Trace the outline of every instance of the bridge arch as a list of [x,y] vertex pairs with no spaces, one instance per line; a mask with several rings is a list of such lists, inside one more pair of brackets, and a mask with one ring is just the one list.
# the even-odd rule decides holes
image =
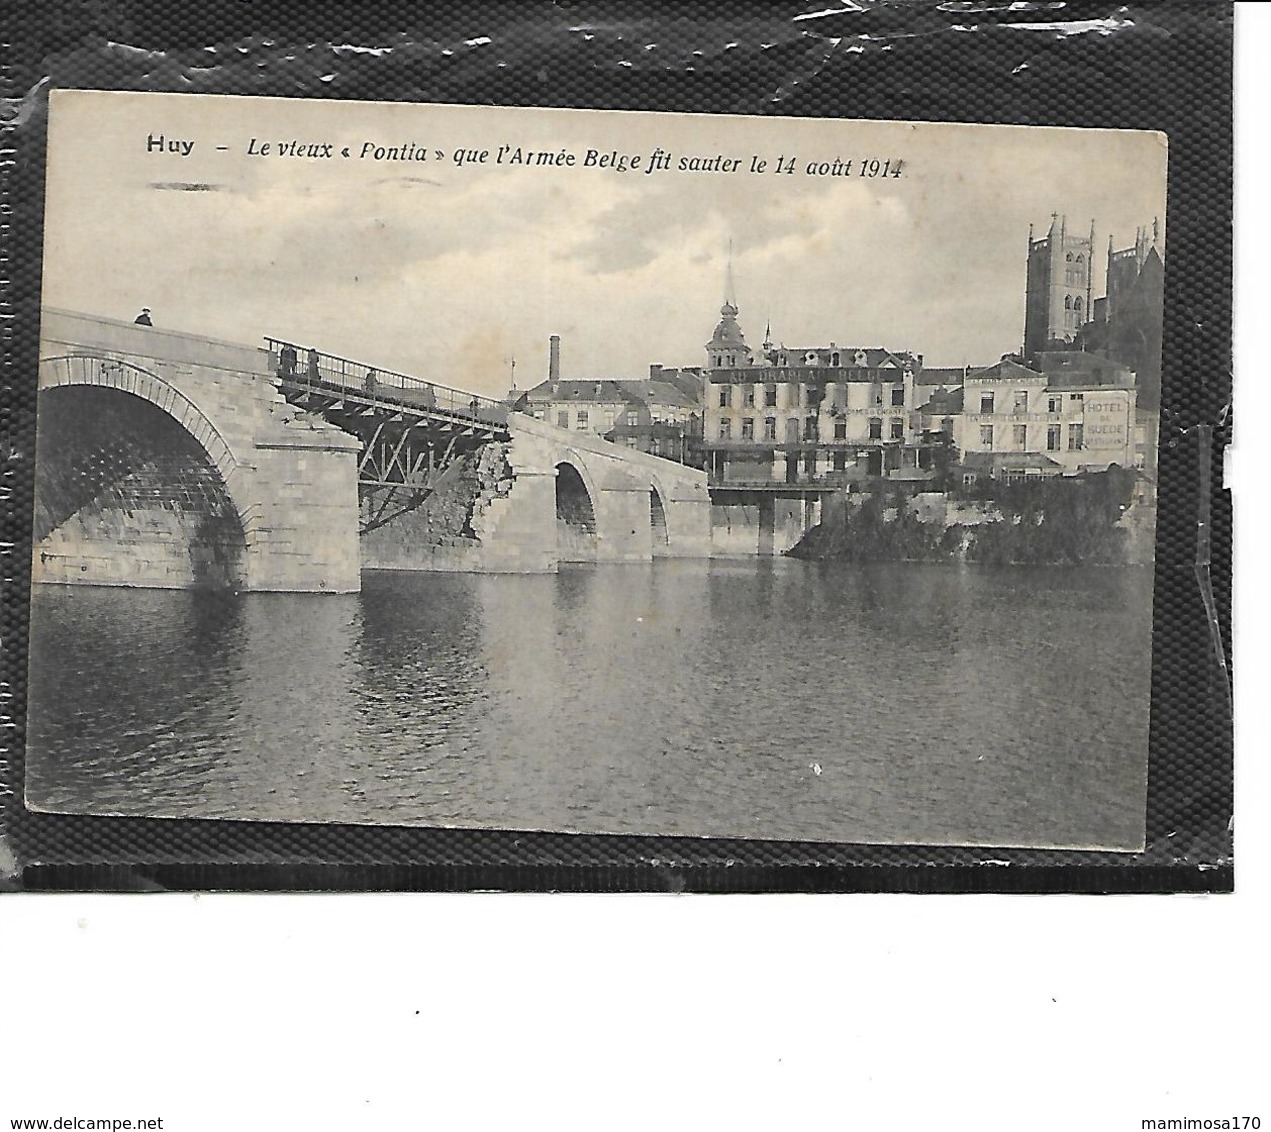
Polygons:
[[670,544],[670,532],[668,522],[665,491],[656,477],[650,477],[649,499],[650,522],[652,541],[652,552],[655,557],[665,554]]
[[71,353],[40,359],[39,390],[68,385],[90,385],[112,388],[148,401],[170,416],[200,444],[210,460],[226,477],[237,461],[228,443],[219,430],[194,402],[157,374],[132,362],[95,354]]
[[41,580],[160,587],[242,588],[246,583],[248,526],[255,510],[235,497],[237,461],[224,436],[200,408],[164,379],[134,363],[96,355],[70,354],[41,359],[39,381],[35,517],[35,567]]
[[599,500],[582,461],[574,462],[566,457],[558,460],[555,466],[555,495],[558,550],[562,561],[594,561],[597,553],[597,512]]

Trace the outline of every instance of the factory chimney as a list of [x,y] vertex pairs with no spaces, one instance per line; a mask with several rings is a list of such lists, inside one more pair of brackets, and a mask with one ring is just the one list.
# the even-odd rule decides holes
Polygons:
[[549,381],[553,390],[555,390],[560,379],[560,335],[550,335],[549,372]]

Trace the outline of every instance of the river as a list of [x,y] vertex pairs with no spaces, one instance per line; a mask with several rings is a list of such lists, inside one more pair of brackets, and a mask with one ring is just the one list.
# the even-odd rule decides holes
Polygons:
[[180,591],[43,586],[33,594],[26,796],[34,808],[92,814],[402,824],[873,842],[1132,848],[1143,838],[1151,639],[1151,570],[1003,568],[908,564],[871,565],[752,560],[565,567],[555,576],[365,573],[361,595],[214,594]]

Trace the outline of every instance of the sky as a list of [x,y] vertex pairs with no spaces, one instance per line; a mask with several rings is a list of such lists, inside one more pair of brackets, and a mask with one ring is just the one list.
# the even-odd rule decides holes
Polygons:
[[[1043,235],[1056,211],[1083,235],[1095,221],[1098,296],[1109,234],[1118,248],[1132,245],[1136,227],[1165,219],[1166,138],[1147,132],[425,105],[55,90],[51,95],[43,303],[126,320],[149,306],[155,325],[249,344],[267,335],[465,389],[499,395],[546,378],[549,335],[561,335],[564,378],[639,378],[651,365],[700,366],[719,315],[730,254],[739,321],[749,343],[758,346],[770,321],[774,340],[790,346],[879,346],[922,354],[927,365],[987,364],[1020,346],[1029,224]],[[512,165],[516,151],[572,155],[576,164]],[[588,150],[641,159],[635,169],[586,164]],[[734,172],[680,168],[681,160],[738,159]],[[900,176],[859,176],[869,159],[901,164]],[[413,146],[426,160],[375,159],[375,149]],[[287,140],[329,149],[330,156],[278,154]],[[847,176],[807,172],[836,160],[853,163]],[[650,167],[650,154],[670,153],[669,167]]]

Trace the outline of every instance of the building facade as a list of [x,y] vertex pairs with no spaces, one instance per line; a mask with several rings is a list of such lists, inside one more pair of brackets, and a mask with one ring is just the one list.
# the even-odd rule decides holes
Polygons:
[[791,347],[773,345],[769,334],[759,352],[746,345],[737,320],[737,307],[727,300],[721,310],[721,322],[706,347],[707,357],[703,439],[711,481],[718,484],[849,485],[870,476],[920,479],[926,476],[931,465],[921,426],[916,377],[921,368],[921,356],[879,348],[829,346]]
[[1045,353],[1038,355],[1047,370],[1029,368],[1010,358],[968,375],[962,390],[962,412],[955,417],[955,443],[960,454],[964,482],[986,475],[1008,479],[1101,472],[1114,465],[1125,468],[1141,467],[1143,455],[1137,444],[1136,395],[1133,373],[1125,367],[1083,354]]
[[651,366],[651,377],[643,380],[585,379],[563,379],[560,375],[560,340],[554,334],[551,339],[548,379],[528,390],[510,392],[509,399],[514,409],[560,428],[593,434],[624,446],[686,464],[700,460],[701,411],[697,391],[701,386],[701,372],[669,370]]

